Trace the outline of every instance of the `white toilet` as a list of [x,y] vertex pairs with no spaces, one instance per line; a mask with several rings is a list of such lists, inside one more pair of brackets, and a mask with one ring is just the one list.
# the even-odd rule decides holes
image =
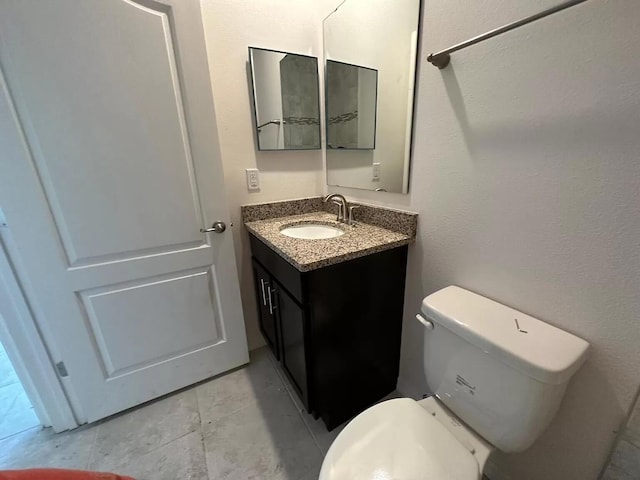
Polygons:
[[481,479],[487,458],[494,447],[507,453],[526,450],[546,428],[557,411],[569,380],[584,362],[589,345],[584,340],[532,317],[456,286],[450,286],[424,298],[419,319],[424,325],[424,367],[428,385],[435,396],[419,401],[407,398],[386,401],[371,407],[353,419],[333,442],[322,465],[320,480],[476,480]]

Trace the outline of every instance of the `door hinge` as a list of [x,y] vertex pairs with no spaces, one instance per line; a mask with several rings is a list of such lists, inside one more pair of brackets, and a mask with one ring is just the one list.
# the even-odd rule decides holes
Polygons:
[[65,365],[64,362],[58,362],[56,365],[56,367],[60,377],[68,377],[69,375]]

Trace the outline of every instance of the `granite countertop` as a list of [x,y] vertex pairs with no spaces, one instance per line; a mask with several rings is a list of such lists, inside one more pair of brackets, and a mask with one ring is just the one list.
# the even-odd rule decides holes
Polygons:
[[[356,222],[356,226],[350,226],[336,221],[336,215],[323,211],[314,212],[245,222],[245,226],[249,231],[263,241],[298,270],[304,272],[331,265],[400,246],[412,243],[416,235],[407,235],[369,224]],[[281,234],[280,230],[285,227],[305,223],[319,223],[335,226],[346,232],[342,236],[326,239],[316,239],[312,240],[292,238]]]

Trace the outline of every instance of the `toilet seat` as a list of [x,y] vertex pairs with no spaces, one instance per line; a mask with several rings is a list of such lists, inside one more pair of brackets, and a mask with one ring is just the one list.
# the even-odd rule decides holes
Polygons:
[[480,480],[481,474],[477,460],[469,450],[431,414],[412,399],[402,398],[380,403],[370,408],[353,419],[338,436],[330,448],[323,463],[319,480]]

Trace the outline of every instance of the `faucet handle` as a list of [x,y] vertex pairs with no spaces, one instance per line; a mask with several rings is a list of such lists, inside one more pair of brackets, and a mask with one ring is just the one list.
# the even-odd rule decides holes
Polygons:
[[358,209],[361,207],[358,205],[350,205],[348,209],[348,224],[351,225],[355,224],[355,221],[354,210]]
[[340,201],[334,199],[334,200],[331,201],[338,206],[338,210],[337,219],[335,219],[339,222],[343,222],[346,218],[346,216],[343,207],[343,203]]

